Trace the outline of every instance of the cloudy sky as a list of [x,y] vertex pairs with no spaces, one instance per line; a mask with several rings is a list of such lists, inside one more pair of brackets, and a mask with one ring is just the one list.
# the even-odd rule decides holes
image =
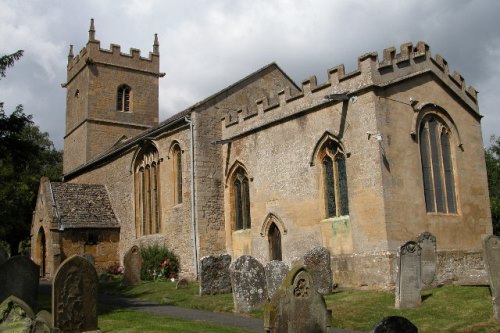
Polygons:
[[25,50],[25,56],[7,71],[7,77],[0,80],[0,98],[9,114],[19,104],[24,104],[26,114],[34,114],[34,119],[41,129],[49,133],[57,148],[62,148],[65,111],[65,90],[59,85],[65,81],[68,46],[73,44],[77,53],[87,42],[90,17],[95,19],[96,36],[101,42],[101,47],[108,48],[110,43],[121,44],[123,53],[131,47],[140,48],[144,57],[151,51],[154,33],[160,34],[161,71],[167,74],[160,81],[160,119],[163,120],[273,61],[277,62],[298,84],[311,75],[316,75],[319,83],[325,81],[327,69],[343,63],[347,72],[354,71],[358,55],[377,50],[381,56],[384,48],[408,42],[426,41],[430,46],[432,54],[439,53],[447,60],[451,71],[456,70],[463,74],[467,85],[473,85],[478,90],[484,140],[486,145],[491,134],[500,135],[500,22],[500,0],[407,0],[403,1],[361,0],[338,1],[330,0],[197,0],[186,1],[138,0],[125,1],[97,0],[0,0],[0,54],[8,54],[20,49]]

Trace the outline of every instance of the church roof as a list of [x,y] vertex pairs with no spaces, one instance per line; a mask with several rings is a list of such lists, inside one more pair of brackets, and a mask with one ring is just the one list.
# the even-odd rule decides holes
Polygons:
[[79,184],[52,182],[50,185],[57,216],[59,220],[59,224],[65,229],[76,228],[119,228],[119,222],[113,210],[106,187],[104,185],[88,184]]

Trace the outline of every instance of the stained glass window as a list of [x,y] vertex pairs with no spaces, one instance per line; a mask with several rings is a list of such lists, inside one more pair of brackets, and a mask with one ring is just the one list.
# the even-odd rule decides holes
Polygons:
[[247,229],[251,228],[250,203],[250,195],[248,178],[242,168],[239,168],[235,173],[233,184],[234,198],[235,225],[236,230]]
[[345,157],[344,153],[339,145],[332,140],[331,140],[326,143],[322,156],[322,161],[324,177],[324,192],[326,216],[331,217],[349,215],[347,176]]

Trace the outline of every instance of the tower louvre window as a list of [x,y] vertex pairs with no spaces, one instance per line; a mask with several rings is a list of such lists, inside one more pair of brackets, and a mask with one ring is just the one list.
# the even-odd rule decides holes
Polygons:
[[117,111],[128,112],[130,111],[130,98],[131,88],[127,85],[121,85],[118,87],[117,94]]

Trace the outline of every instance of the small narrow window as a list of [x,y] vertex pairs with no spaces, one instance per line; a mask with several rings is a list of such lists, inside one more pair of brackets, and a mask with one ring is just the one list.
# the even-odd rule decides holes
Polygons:
[[431,115],[423,120],[420,129],[419,139],[421,158],[423,179],[424,193],[427,212],[442,213],[457,213],[457,207],[452,156],[450,141],[450,132],[443,121],[434,115]]
[[173,160],[173,171],[174,197],[174,201],[176,205],[182,203],[182,151],[177,143],[173,148],[172,152]]
[[117,111],[128,112],[130,111],[130,94],[131,90],[129,86],[125,85],[122,85],[118,87],[117,94]]

